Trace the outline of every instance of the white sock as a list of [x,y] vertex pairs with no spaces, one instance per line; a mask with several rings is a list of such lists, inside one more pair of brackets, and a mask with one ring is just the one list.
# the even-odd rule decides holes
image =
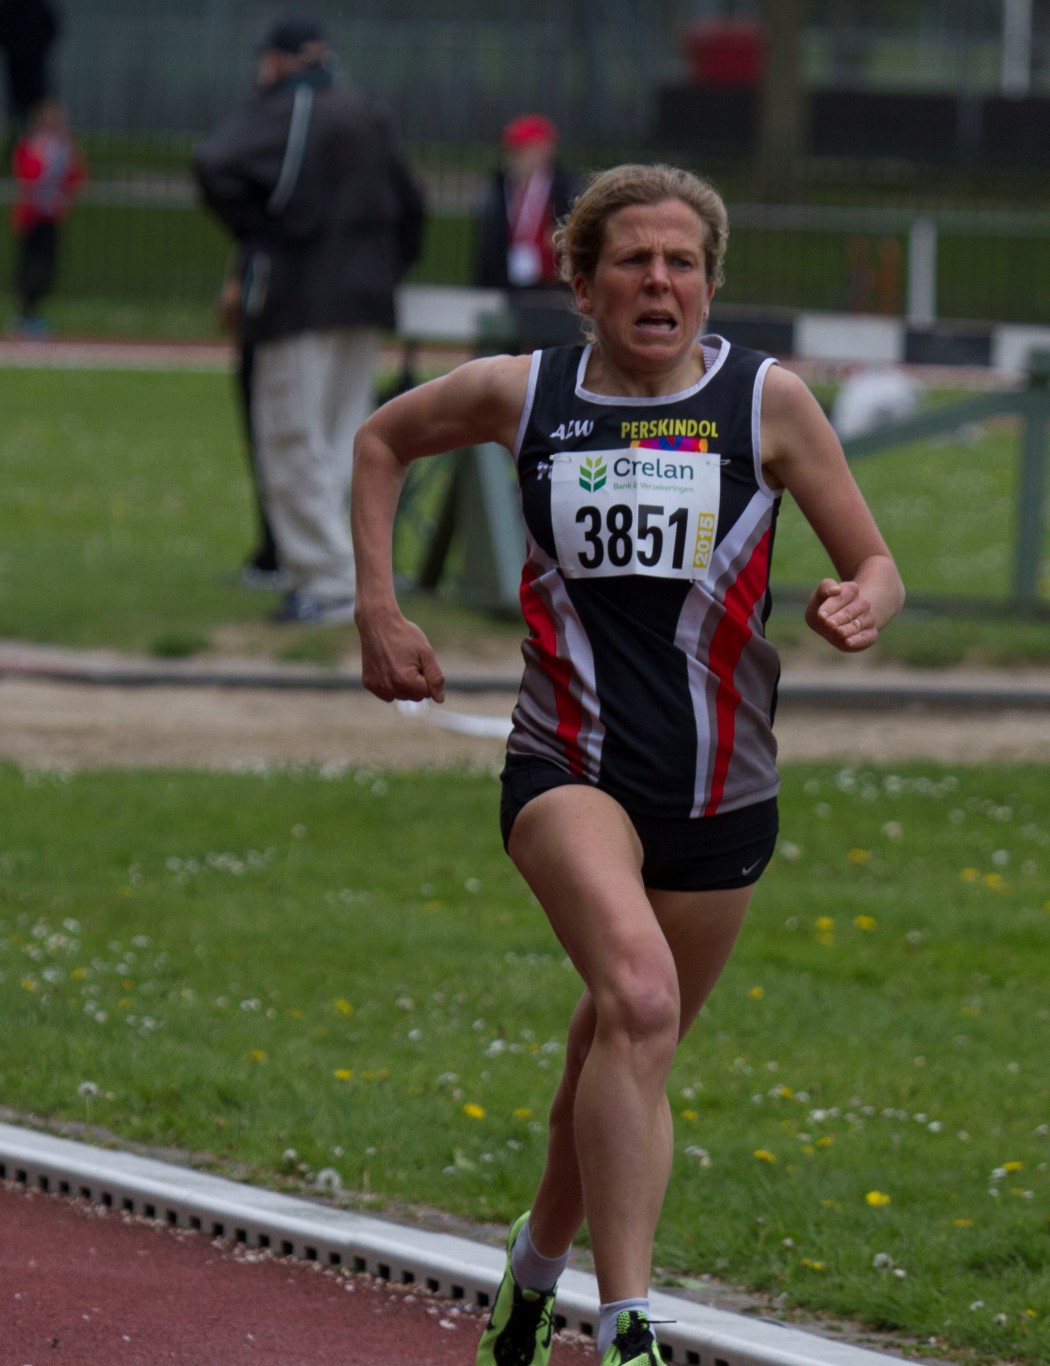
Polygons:
[[525,1222],[515,1239],[510,1258],[511,1271],[517,1285],[524,1289],[546,1292],[552,1290],[569,1262],[569,1250],[557,1257],[550,1258],[538,1253],[532,1242],[529,1223]]
[[636,1311],[649,1316],[649,1299],[645,1298],[629,1298],[600,1305],[600,1314],[597,1343],[599,1362],[603,1358],[616,1336],[617,1328],[617,1320],[620,1313],[626,1311]]

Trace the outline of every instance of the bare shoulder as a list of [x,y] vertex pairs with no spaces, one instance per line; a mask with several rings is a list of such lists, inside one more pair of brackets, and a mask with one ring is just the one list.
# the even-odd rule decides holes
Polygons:
[[821,411],[816,399],[804,381],[794,372],[777,363],[769,368],[764,379],[762,391],[762,418],[774,421],[801,418],[812,414],[813,410]]
[[828,445],[835,450],[839,449],[837,439],[821,406],[806,384],[798,375],[782,366],[774,365],[768,371],[763,382],[761,416],[761,443],[763,468],[777,475],[786,482],[783,465],[800,455]]

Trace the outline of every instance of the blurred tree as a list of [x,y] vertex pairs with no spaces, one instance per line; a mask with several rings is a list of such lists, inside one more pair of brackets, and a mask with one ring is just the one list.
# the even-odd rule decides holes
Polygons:
[[761,201],[791,200],[796,190],[801,160],[808,148],[807,106],[801,67],[803,31],[808,17],[808,0],[762,0],[762,14],[766,32],[766,52],[762,85],[760,93],[758,137],[755,160],[755,194]]

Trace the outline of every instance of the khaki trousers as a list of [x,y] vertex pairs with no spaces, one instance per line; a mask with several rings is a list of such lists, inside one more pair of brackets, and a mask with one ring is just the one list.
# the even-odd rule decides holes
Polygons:
[[353,599],[356,581],[349,517],[349,498],[355,433],[371,410],[380,338],[379,329],[351,328],[304,334],[256,345],[252,400],[253,429],[263,496],[282,568],[287,571],[292,589],[325,601]]

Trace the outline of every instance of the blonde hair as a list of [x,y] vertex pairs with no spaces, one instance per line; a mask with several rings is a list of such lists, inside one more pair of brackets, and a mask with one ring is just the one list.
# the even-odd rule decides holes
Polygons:
[[604,242],[606,223],[615,212],[632,205],[654,205],[669,199],[677,199],[695,211],[702,224],[705,265],[708,280],[720,286],[724,279],[724,260],[728,244],[728,215],[722,198],[707,181],[691,172],[665,164],[624,164],[593,175],[556,231],[554,241],[560,260],[560,273],[565,282],[570,283],[576,274],[593,279]]

